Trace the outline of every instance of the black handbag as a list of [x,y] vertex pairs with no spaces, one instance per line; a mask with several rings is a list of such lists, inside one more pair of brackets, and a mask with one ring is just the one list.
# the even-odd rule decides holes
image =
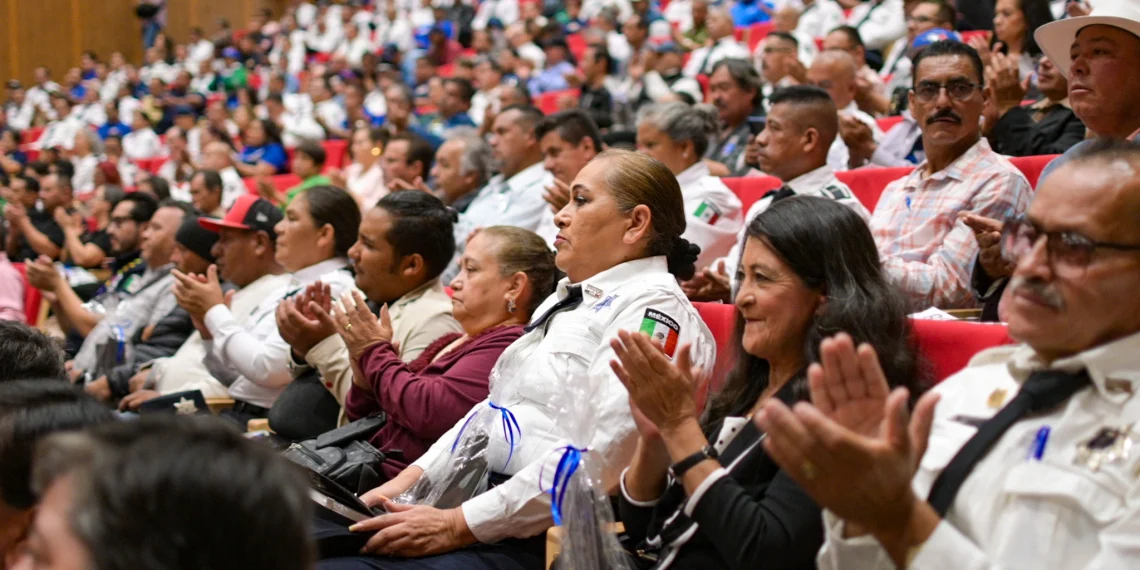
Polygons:
[[284,456],[291,461],[328,478],[354,493],[363,493],[376,487],[383,482],[380,467],[388,456],[366,441],[387,422],[387,416],[382,412],[325,433],[315,438],[292,444],[284,451]]
[[315,370],[310,370],[287,385],[271,407],[267,418],[271,429],[278,435],[291,441],[302,441],[315,438],[322,434],[336,430],[341,409],[341,405],[323,383]]

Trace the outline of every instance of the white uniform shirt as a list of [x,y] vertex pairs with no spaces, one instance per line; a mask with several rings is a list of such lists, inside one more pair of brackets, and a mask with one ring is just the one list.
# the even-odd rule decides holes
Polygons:
[[94,177],[100,161],[98,157],[93,154],[88,154],[87,156],[79,157],[78,156],[72,157],[71,161],[74,167],[74,174],[72,178],[72,186],[77,194],[82,195],[92,192],[95,190]]
[[842,8],[833,0],[815,0],[812,4],[804,7],[795,31],[811,38],[822,38],[837,27],[843,24],[844,17]]
[[36,108],[33,101],[25,97],[24,103],[19,105],[10,102],[7,105],[6,114],[8,127],[18,131],[22,131],[30,128],[35,115]]
[[292,378],[288,368],[291,348],[279,335],[274,314],[280,301],[298,293],[318,279],[329,285],[334,298],[339,299],[340,295],[354,287],[353,277],[345,268],[349,264],[346,258],[333,258],[293,273],[285,286],[262,298],[261,302],[249,312],[244,324],[225,304],[212,307],[205,315],[204,322],[214,338],[205,342],[206,348],[205,365],[214,377],[230,386],[229,392],[234,399],[269,409]]
[[390,192],[384,182],[384,176],[378,159],[367,171],[362,164],[354,162],[346,167],[344,171],[347,189],[356,197],[364,212],[370,209],[381,199]]
[[518,0],[483,0],[479,5],[471,24],[472,29],[478,30],[485,29],[491,18],[496,18],[504,25],[508,25],[519,19],[519,4]]
[[717,177],[710,175],[707,165],[702,159],[676,176],[682,191],[686,215],[686,229],[682,237],[701,248],[696,267],[704,267],[728,253],[734,245],[737,233],[743,229],[742,205],[738,197]]
[[228,210],[236,199],[242,195],[248,193],[248,188],[246,187],[240,174],[233,166],[222,169],[219,173],[223,184],[222,201],[222,205]]
[[[836,171],[845,171],[849,170],[850,151],[840,136],[836,136],[829,150],[827,161],[829,166]],[[840,114],[853,117],[868,125],[871,129],[873,138],[877,142],[881,142],[884,134],[873,117],[858,108],[857,104],[853,100],[849,105],[839,111]]]
[[[1140,480],[1140,455],[1134,445],[1128,457],[1118,462],[1104,462],[1096,472],[1077,457],[1079,449],[1103,428],[1130,428],[1128,438],[1140,438],[1140,400],[1133,395],[1140,387],[1140,333],[1054,362],[1049,368],[1074,371],[1086,368],[1093,382],[1056,410],[1018,421],[1002,436],[965,481],[947,515],[907,567],[912,570],[996,570],[1000,569],[1079,570],[1135,568],[1140,557]],[[976,430],[977,423],[990,418],[1014,396],[1031,371],[1047,368],[1028,346],[994,348],[977,355],[966,369],[933,388],[941,395],[927,449],[911,487],[923,499],[936,478]],[[842,539],[843,523],[825,511],[826,541],[818,559],[821,570],[849,569],[870,570],[895,568],[878,543],[869,537]],[[1040,461],[1027,459],[1038,432],[1045,425],[1051,429]]]
[[846,19],[847,24],[857,28],[867,50],[883,50],[890,46],[892,42],[906,35],[906,20],[903,0],[869,0],[861,3],[853,8]]
[[[784,183],[797,195],[815,196],[833,199],[855,210],[865,222],[870,220],[870,213],[853,194],[848,186],[836,178],[834,172],[827,164]],[[725,263],[726,273],[735,283],[737,267],[742,254],[748,225],[771,205],[772,197],[766,197],[753,203],[745,215],[744,222],[738,233],[734,244],[727,256],[716,261]]]
[[82,129],[87,128],[77,114],[73,113],[66,118],[48,123],[41,137],[32,145],[38,149],[62,148],[69,150],[73,149],[76,135]]
[[[665,334],[678,346],[693,343],[694,364],[708,368],[716,360],[713,337],[668,271],[665,257],[661,256],[626,262],[583,281],[583,301],[577,308],[556,314],[547,324],[527,334],[506,349],[496,365],[499,377],[510,383],[497,405],[507,407],[516,417],[522,434],[516,443],[510,463],[506,461],[511,448],[500,433],[492,430],[486,457],[495,470],[513,477],[507,482],[462,504],[466,524],[482,543],[491,543],[509,537],[527,537],[539,534],[552,524],[548,487],[561,455],[553,451],[568,439],[556,423],[556,400],[563,396],[567,361],[572,369],[570,375],[598,378],[598,388],[589,407],[596,411],[597,423],[589,447],[603,458],[602,488],[614,488],[620,473],[632,457],[638,435],[630,413],[627,392],[608,366],[616,357],[609,344],[619,330],[635,331],[647,328],[674,332]],[[460,421],[413,464],[424,469],[450,450],[464,422]],[[547,298],[534,313],[537,319],[567,294],[568,279],[559,284],[557,293]],[[487,408],[488,399],[475,408]]]
[[737,58],[750,61],[750,52],[747,46],[736,41],[733,36],[726,36],[713,45],[699,48],[691,52],[691,56],[683,70],[683,74],[690,77],[695,77],[702,74],[711,74],[713,68],[720,60],[728,58]]
[[[164,395],[189,390],[200,390],[206,398],[223,398],[229,396],[227,388],[211,375],[203,363],[206,352],[205,343],[199,333],[195,330],[172,357],[156,359],[147,380],[147,386]],[[247,317],[268,294],[280,288],[288,279],[288,275],[266,275],[234,293],[231,310],[238,318],[239,323],[244,324]]]
[[162,155],[163,147],[161,140],[152,128],[145,128],[140,130],[135,130],[129,133],[122,138],[122,145],[124,156],[131,160],[149,159]]
[[468,236],[475,228],[502,225],[518,227],[535,232],[539,227],[543,216],[543,211],[549,209],[544,197],[545,186],[551,183],[552,176],[545,170],[541,161],[524,169],[508,179],[501,174],[495,176],[481,189],[460,218],[454,229],[457,248],[457,253],[462,251]]

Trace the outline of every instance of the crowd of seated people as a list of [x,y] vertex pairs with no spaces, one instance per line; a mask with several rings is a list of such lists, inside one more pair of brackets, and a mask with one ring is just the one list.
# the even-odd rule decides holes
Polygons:
[[[417,3],[293,0],[281,15],[259,10],[247,25],[174,39],[149,15],[144,62],[90,52],[56,83],[42,66],[29,84],[10,79],[0,125],[0,536],[0,568],[538,569],[550,565],[564,518],[556,483],[575,444],[594,460],[593,486],[619,524],[622,568],[1124,568],[1135,558],[1137,406],[1140,263],[1140,102],[1140,9],[1128,0],[727,0]],[[1007,340],[937,378],[916,322],[992,320]],[[311,497],[330,477],[372,511],[340,529],[352,548],[332,548]],[[469,476],[460,460],[476,423],[495,418],[480,455],[488,471],[458,500],[431,503],[422,492],[444,475]],[[589,438],[580,442],[563,415],[568,384],[588,381]],[[323,466],[348,433],[342,461],[364,465],[352,478]]]

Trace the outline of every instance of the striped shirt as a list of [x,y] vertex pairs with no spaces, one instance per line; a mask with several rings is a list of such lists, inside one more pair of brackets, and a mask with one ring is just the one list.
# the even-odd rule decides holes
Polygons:
[[1031,188],[1026,178],[1005,158],[993,151],[982,137],[977,143],[943,170],[926,177],[926,162],[921,163],[913,173],[888,185],[882,195],[869,224],[878,247],[886,275],[910,298],[915,310],[933,306],[944,309],[975,307],[976,302],[970,287],[970,270],[978,248],[972,231],[957,219],[959,212],[968,212],[994,219],[1003,220],[1026,211],[1031,197]]

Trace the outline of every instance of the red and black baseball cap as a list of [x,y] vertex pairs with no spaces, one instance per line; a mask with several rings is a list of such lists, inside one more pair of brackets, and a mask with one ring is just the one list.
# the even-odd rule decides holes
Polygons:
[[214,218],[200,218],[199,223],[203,228],[216,233],[224,228],[254,231],[265,231],[272,240],[276,241],[275,225],[283,219],[283,215],[280,209],[268,201],[251,194],[244,194],[237,198],[223,219],[219,220]]

